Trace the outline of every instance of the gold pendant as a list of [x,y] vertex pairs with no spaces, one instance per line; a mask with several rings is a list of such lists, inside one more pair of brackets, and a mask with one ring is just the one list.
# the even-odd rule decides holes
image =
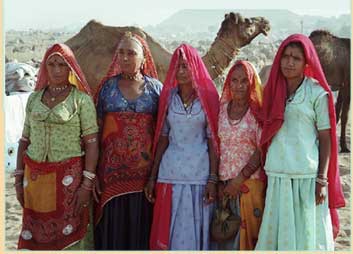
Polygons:
[[55,101],[55,97],[52,97],[51,100],[53,103]]

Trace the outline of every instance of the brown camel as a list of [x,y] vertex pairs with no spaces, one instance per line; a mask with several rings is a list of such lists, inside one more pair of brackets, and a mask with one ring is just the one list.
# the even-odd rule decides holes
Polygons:
[[327,80],[333,92],[339,90],[335,108],[336,106],[336,120],[337,124],[341,119],[341,129],[340,142],[341,152],[349,152],[346,142],[346,128],[350,104],[350,39],[337,37],[331,34],[330,32],[322,30],[315,30],[309,36],[315,47],[317,52],[324,72]]
[[[340,142],[341,152],[349,152],[346,142],[346,127],[348,119],[348,115],[350,104],[350,38],[340,38],[333,35],[330,32],[321,30],[316,30],[311,33],[309,37],[313,43],[319,56],[320,62],[329,85],[330,85],[332,91],[339,91],[335,107],[336,107],[336,123],[341,119],[341,131]],[[271,65],[266,65],[260,71],[259,75],[264,85],[266,83],[270,73]]]
[[266,65],[262,67],[259,73],[259,76],[264,87],[267,82],[267,80],[268,80],[272,65]]
[[[146,39],[151,51],[158,72],[159,80],[164,81],[171,57],[171,53],[164,48],[149,35],[141,29],[134,27],[115,27],[105,26],[93,20],[86,24],[77,35],[71,38],[66,42],[72,49],[93,91],[96,92],[97,86],[102,78],[106,73],[113,56],[115,47],[124,33],[130,31],[139,35]],[[269,21],[262,17],[243,18],[240,14],[229,13],[225,14],[225,18],[222,23],[215,40],[212,44],[209,50],[203,58],[203,60],[210,74],[213,79],[217,78],[229,64],[232,59],[236,56],[240,48],[250,43],[255,37],[261,33],[266,35],[270,29]]]

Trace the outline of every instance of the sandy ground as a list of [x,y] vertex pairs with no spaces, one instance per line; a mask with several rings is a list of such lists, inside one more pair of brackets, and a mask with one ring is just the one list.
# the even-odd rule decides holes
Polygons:
[[[336,240],[335,246],[335,250],[343,251],[347,251],[351,250],[351,181],[350,166],[351,154],[339,154],[339,162],[341,178],[344,194],[346,201],[346,207],[339,209],[339,213],[341,224],[341,230],[339,235]],[[6,172],[6,177],[5,181],[6,185],[5,192],[6,209],[5,220],[5,234],[6,240],[5,245],[6,249],[11,250],[16,249],[18,237],[20,231],[22,210],[18,202],[17,203],[14,187],[12,186],[14,179],[10,178],[10,174]],[[347,137],[347,143],[350,144],[350,126],[346,129],[348,130]]]

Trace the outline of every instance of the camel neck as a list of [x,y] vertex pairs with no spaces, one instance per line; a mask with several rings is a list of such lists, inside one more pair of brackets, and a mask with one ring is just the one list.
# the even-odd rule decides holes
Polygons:
[[214,42],[211,46],[209,50],[203,58],[203,61],[209,64],[206,64],[207,67],[212,79],[216,78],[223,73],[223,70],[227,67],[234,57],[238,54],[239,50],[239,47],[234,41],[230,42],[220,37],[217,37]]

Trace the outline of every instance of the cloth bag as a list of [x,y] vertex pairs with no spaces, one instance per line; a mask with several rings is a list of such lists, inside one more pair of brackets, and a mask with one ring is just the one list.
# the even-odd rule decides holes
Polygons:
[[228,198],[229,197],[224,196],[222,200],[220,200],[216,209],[213,215],[210,232],[212,240],[216,242],[221,243],[231,239],[235,237],[240,227],[241,219],[236,210],[236,200]]

